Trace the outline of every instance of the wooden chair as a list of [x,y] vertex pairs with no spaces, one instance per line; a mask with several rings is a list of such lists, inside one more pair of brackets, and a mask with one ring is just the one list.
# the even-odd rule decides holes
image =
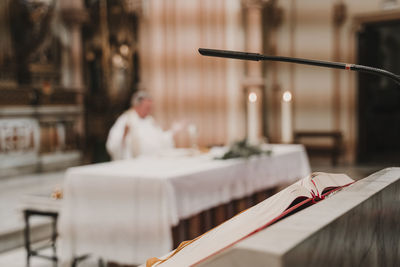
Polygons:
[[[306,149],[310,156],[315,155],[329,155],[331,158],[332,165],[336,166],[343,149],[343,137],[341,131],[296,131],[294,134],[294,143],[301,143],[305,145]],[[330,139],[333,141],[329,144],[311,144],[303,141],[313,139]]]

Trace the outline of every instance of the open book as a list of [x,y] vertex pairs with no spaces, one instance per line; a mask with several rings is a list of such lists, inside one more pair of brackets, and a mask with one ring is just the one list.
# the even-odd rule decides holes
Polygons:
[[184,242],[173,252],[161,259],[152,258],[147,261],[147,267],[154,266],[192,266],[200,263],[212,256],[232,246],[242,240],[272,224],[290,214],[315,203],[320,200],[324,199],[329,194],[355,182],[345,174],[332,174],[317,172],[304,178],[293,184],[276,194],[239,214],[204,234],[193,240]]

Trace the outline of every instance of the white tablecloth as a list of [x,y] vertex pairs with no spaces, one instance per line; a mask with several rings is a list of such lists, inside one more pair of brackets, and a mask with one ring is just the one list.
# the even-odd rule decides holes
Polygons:
[[187,218],[200,212],[241,197],[284,183],[291,182],[310,173],[309,163],[304,148],[300,145],[271,145],[273,152],[271,156],[252,157],[248,159],[214,160],[210,155],[204,155],[189,157],[145,157],[132,160],[120,161],[70,168],[67,172],[64,187],[64,198],[58,225],[60,234],[59,245],[60,258],[62,262],[69,262],[73,257],[89,253],[107,260],[130,264],[141,264],[149,257],[163,255],[172,249],[172,238],[171,227],[177,224],[180,219]]

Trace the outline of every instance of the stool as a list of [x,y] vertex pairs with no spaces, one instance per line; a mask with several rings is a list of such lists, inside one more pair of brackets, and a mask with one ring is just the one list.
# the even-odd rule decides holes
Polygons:
[[[30,209],[23,210],[25,225],[24,234],[25,242],[25,246],[27,254],[27,267],[31,266],[30,265],[30,257],[35,256],[45,258],[53,261],[53,266],[57,266],[56,246],[57,230],[57,224],[58,212],[46,211],[42,211]],[[30,216],[44,216],[52,218],[52,229],[51,240],[49,245],[42,246],[32,250],[30,236]],[[53,251],[53,256],[49,256],[41,254],[40,255],[40,251],[50,247],[51,247]]]

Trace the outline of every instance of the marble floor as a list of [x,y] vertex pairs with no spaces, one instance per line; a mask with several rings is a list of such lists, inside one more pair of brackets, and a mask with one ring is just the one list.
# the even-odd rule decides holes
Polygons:
[[[20,248],[11,251],[5,252],[0,254],[0,267],[26,267],[26,253],[24,248]],[[30,263],[30,267],[54,267],[53,263],[49,260],[36,257],[32,257]],[[97,259],[88,258],[78,264],[78,267],[98,267],[99,265]],[[49,248],[49,251],[44,250],[43,253],[51,256],[51,252]]]
[[[21,198],[24,194],[37,193],[51,193],[54,188],[63,184],[64,172],[54,172],[56,173],[37,174],[6,178],[0,179],[0,218],[3,218],[0,221],[0,252],[1,250],[1,235],[14,230],[23,228],[22,214],[18,209],[18,204]],[[312,171],[321,171],[328,172],[345,173],[354,179],[360,179],[365,177],[372,173],[388,166],[377,165],[375,166],[367,166],[341,165],[334,167],[329,164],[329,161],[325,161],[311,160]],[[26,266],[26,256],[24,248],[20,248],[0,253],[0,266],[9,267],[21,267]],[[31,261],[31,267],[44,267],[53,266],[50,261],[35,257]],[[86,267],[97,266],[97,260],[89,258],[81,263],[78,267]],[[41,223],[39,221],[35,223]]]
[[0,234],[23,228],[23,221],[22,214],[19,208],[21,197],[27,194],[51,194],[54,188],[58,187],[63,184],[64,172],[61,172],[57,172],[41,174],[34,174],[0,179],[0,218],[2,218],[0,222]]

